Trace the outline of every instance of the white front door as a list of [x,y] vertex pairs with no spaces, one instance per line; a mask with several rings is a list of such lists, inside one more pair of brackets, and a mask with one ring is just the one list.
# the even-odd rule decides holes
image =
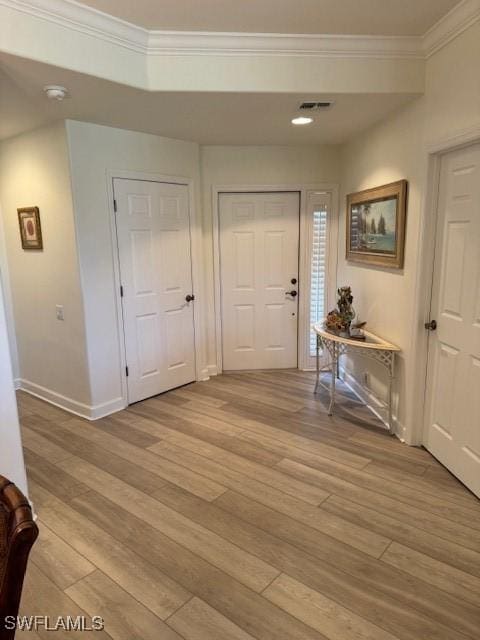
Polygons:
[[298,284],[299,214],[300,195],[296,193],[261,193],[219,194],[220,270],[222,305],[223,370],[286,368],[297,367]]
[[427,449],[480,498],[480,144],[447,154],[442,158],[433,292],[431,318],[437,321],[437,331],[431,331],[429,341],[429,365],[427,385]]
[[122,302],[127,368],[128,402],[132,403],[193,381],[195,374],[193,301],[187,302],[186,297],[192,295],[192,279],[188,187],[184,185],[125,179],[114,179],[114,195],[116,203],[116,220],[121,282],[123,293]]

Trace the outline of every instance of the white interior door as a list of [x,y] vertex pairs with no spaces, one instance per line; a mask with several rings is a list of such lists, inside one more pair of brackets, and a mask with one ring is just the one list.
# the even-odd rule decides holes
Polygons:
[[186,297],[192,295],[192,278],[188,186],[126,179],[114,179],[114,192],[116,204],[116,219],[121,281],[123,292],[122,302],[127,368],[128,402],[132,403],[195,380],[195,371],[193,301],[187,302]]
[[220,240],[220,271],[222,302],[222,326],[223,370],[290,368],[297,367],[298,294],[299,193],[243,193],[239,194],[219,194]]
[[427,448],[473,492],[480,497],[480,145],[474,145],[442,157],[433,293],[431,318],[437,321],[437,330],[431,332],[429,342],[429,366],[427,386]]

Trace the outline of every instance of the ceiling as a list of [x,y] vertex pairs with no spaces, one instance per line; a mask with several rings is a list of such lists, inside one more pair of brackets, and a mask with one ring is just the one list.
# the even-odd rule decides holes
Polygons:
[[[0,138],[6,138],[60,119],[68,118],[150,133],[207,144],[301,144],[340,143],[384,117],[414,97],[406,94],[363,94],[349,95],[238,93],[190,92],[148,92],[78,73],[0,53]],[[329,98],[336,102],[329,111],[318,113],[313,124],[305,127],[295,127],[290,123],[300,103],[308,99],[321,100]],[[42,91],[43,86],[52,83],[62,84],[69,88],[71,97],[61,102],[50,102]]]
[[83,0],[83,4],[150,30],[205,31],[298,34],[324,34],[418,36],[423,34],[461,0],[160,0]]

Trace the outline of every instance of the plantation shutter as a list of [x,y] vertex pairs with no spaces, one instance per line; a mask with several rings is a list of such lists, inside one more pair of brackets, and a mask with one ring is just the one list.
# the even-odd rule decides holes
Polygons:
[[[313,239],[311,267],[310,310],[310,326],[322,320],[326,314],[326,283],[327,259],[326,255],[327,251],[327,206],[326,205],[317,205],[313,213]],[[316,334],[310,329],[310,356],[314,356],[316,348]]]

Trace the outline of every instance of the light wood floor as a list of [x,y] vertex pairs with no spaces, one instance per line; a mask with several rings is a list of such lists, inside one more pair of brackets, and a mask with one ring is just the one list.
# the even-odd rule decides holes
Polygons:
[[[80,636],[123,640],[307,640],[478,640],[480,633],[480,502],[424,450],[404,445],[381,430],[368,412],[354,403],[343,388],[343,409],[332,419],[326,415],[326,392],[314,399],[312,374],[293,371],[227,374],[137,404],[120,413],[93,423],[77,418],[25,394],[18,394],[31,495],[39,517],[41,535],[32,553],[22,603],[22,614],[104,616],[106,632],[84,633]],[[27,638],[60,638],[76,634],[39,632],[20,635]]]

